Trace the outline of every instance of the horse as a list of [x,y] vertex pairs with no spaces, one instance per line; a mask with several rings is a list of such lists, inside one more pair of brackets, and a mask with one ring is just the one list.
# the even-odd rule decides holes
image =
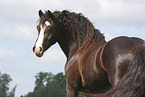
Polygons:
[[33,48],[33,51],[37,57],[42,57],[45,51],[49,49],[51,46],[57,42],[61,48],[67,58],[67,61],[65,65],[66,87],[67,93],[67,97],[77,97],[79,93],[82,93],[89,97],[141,97],[145,96],[145,40],[135,37],[129,37],[123,36],[117,37],[113,39],[108,42],[106,42],[103,34],[97,29],[93,25],[89,20],[89,19],[80,13],[71,12],[66,10],[60,11],[56,11],[52,12],[49,10],[43,13],[40,9],[38,13],[40,18],[39,23],[37,27],[38,32],[38,36]]

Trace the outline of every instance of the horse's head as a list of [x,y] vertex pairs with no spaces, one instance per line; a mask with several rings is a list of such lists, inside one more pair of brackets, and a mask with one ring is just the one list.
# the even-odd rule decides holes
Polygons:
[[43,56],[43,54],[47,49],[58,41],[58,36],[59,36],[56,26],[55,22],[56,20],[55,16],[48,10],[45,15],[40,9],[39,12],[40,19],[39,23],[37,27],[38,32],[38,36],[34,46],[33,49],[33,50],[36,55],[36,56],[41,57]]

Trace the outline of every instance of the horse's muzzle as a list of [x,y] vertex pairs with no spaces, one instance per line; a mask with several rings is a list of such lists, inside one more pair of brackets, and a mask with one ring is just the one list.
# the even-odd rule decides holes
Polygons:
[[38,57],[42,57],[43,55],[43,51],[42,47],[36,47],[38,48],[34,47],[33,46],[33,51],[36,55]]

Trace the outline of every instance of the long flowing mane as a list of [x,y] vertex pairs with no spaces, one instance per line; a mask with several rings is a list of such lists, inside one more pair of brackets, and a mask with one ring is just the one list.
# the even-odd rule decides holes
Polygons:
[[[74,39],[77,45],[77,48],[81,49],[81,50],[85,48],[90,44],[93,43],[93,44],[96,43],[101,43],[105,42],[105,38],[103,34],[97,29],[95,29],[93,25],[88,19],[89,18],[84,17],[81,13],[78,14],[74,12],[70,12],[66,10],[65,10],[61,12],[59,11],[55,11],[53,14],[57,20],[59,26],[63,33],[64,31],[65,35],[66,33],[68,37],[73,39],[73,41]],[[42,17],[43,20],[44,20],[49,17],[43,16],[45,17]],[[46,14],[47,16],[47,11]],[[41,22],[43,23],[43,21]]]

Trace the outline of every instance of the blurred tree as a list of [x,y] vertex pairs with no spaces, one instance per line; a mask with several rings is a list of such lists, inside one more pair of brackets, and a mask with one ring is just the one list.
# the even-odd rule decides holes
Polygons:
[[34,90],[36,91],[37,90],[42,87],[44,87],[44,83],[47,79],[47,74],[49,73],[43,73],[42,72],[38,73],[35,77],[36,78],[35,85],[36,85]]
[[15,97],[15,93],[17,85],[15,85],[13,89],[9,92],[8,97]]
[[64,77],[63,73],[59,73],[56,75],[54,75],[53,80],[49,83],[47,83],[46,88],[46,92],[47,96],[45,97],[66,97],[66,86],[65,75]]
[[0,71],[0,97],[15,97],[15,94],[16,86],[10,91],[12,92],[8,92],[9,90],[9,85],[10,81],[12,81],[12,79],[10,77],[10,75],[5,73],[3,75]]
[[12,81],[12,79],[10,77],[10,75],[5,73],[3,75],[0,71],[0,97],[6,97],[9,89],[9,85],[10,81]]
[[6,95],[0,88],[0,97],[6,97]]
[[[50,72],[51,73],[41,72],[39,73],[34,77],[36,78],[35,85],[36,85],[33,92],[29,92],[26,96],[20,96],[23,97],[67,97],[66,88],[66,80],[64,75],[62,74],[64,73],[59,73],[55,75],[54,75]],[[84,95],[80,95],[79,97],[85,97]]]
[[62,88],[64,88],[66,84],[66,80],[64,75],[62,74],[64,73],[57,73],[59,74],[55,75],[53,80],[57,83],[59,83]]

